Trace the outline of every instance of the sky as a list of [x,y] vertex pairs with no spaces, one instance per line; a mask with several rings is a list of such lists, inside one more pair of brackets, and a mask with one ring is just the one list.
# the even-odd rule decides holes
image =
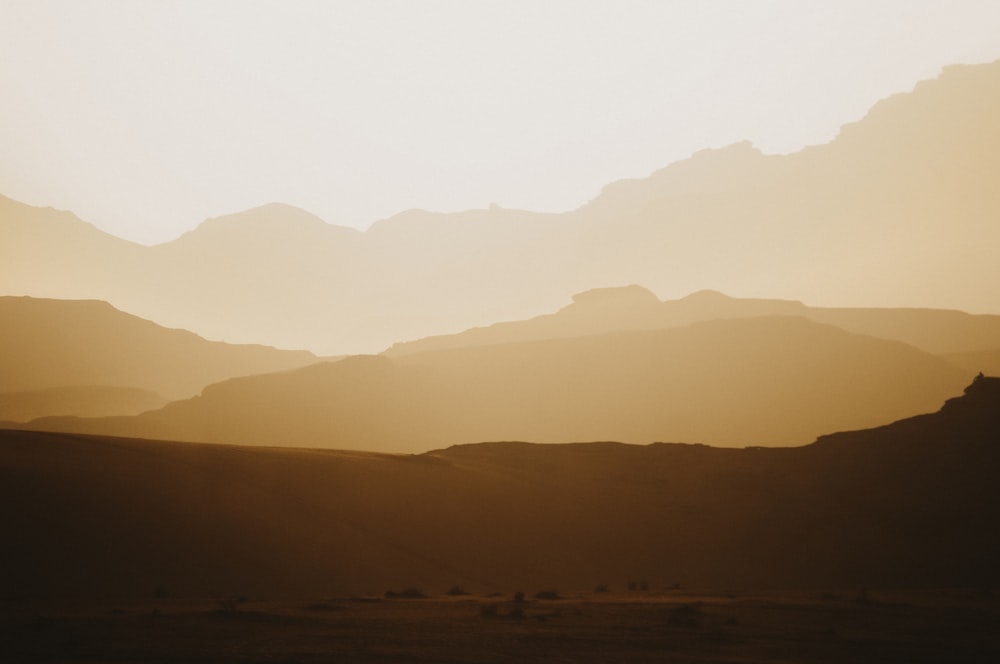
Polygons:
[[302,207],[335,224],[365,229],[375,221],[412,208],[449,212],[491,206],[558,212],[579,207],[616,179],[641,177],[702,149],[749,140],[766,153],[787,153],[831,140],[843,124],[860,119],[876,101],[936,75],[945,65],[1000,60],[1000,3],[996,0],[732,0],[728,1],[462,0],[269,1],[265,0],[1,0],[0,5],[0,193],[25,203],[67,209],[107,232],[144,244],[170,241],[208,219],[276,201]]

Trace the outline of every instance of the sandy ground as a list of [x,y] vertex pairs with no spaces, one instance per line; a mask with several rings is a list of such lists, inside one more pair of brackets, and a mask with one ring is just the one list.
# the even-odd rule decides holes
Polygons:
[[1000,662],[1000,600],[979,592],[851,592],[795,596],[738,596],[673,591],[661,593],[593,593],[543,601],[530,595],[519,604],[509,596],[469,596],[416,599],[355,598],[276,601],[160,598],[138,603],[3,602],[0,629],[5,661],[30,662],[507,662],[511,661],[566,662]]

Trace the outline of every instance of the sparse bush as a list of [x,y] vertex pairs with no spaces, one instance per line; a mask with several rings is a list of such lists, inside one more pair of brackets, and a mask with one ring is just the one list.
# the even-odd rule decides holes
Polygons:
[[594,593],[609,593],[609,586],[606,584],[600,584],[594,587]]
[[562,599],[558,592],[554,590],[544,590],[536,593],[535,598],[541,600],[557,600]]
[[515,592],[513,601],[516,603],[523,603],[524,601],[524,593],[520,591],[516,591],[518,592]]
[[505,612],[501,611],[501,605],[497,603],[489,603],[480,605],[480,613],[481,617],[491,619],[512,619],[517,620],[525,618],[524,610],[519,606],[513,606],[509,611]]
[[246,601],[246,597],[237,597],[235,598],[229,598],[221,600],[218,603],[221,610],[228,612],[235,612],[238,608],[240,604]]
[[674,609],[671,613],[668,619],[668,623],[673,626],[694,627],[700,626],[701,620],[701,613],[700,606],[696,604],[687,604]]
[[338,610],[339,607],[333,605],[327,602],[318,602],[306,606],[305,609],[311,611],[333,611]]
[[426,595],[420,590],[416,588],[407,588],[398,592],[390,590],[385,592],[385,598],[390,599],[426,599]]
[[446,595],[451,596],[466,596],[470,594],[464,590],[461,586],[455,585],[450,588],[446,593]]

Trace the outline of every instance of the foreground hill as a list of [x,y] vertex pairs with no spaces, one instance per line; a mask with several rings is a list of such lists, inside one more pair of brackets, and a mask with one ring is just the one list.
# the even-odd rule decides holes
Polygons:
[[950,355],[953,361],[976,372],[989,367],[974,364],[979,358],[989,362],[988,351],[994,351],[1000,336],[1000,315],[974,315],[956,310],[811,307],[797,301],[774,299],[734,298],[715,291],[702,290],[676,300],[661,301],[649,290],[637,285],[594,289],[574,295],[570,304],[553,313],[540,315],[527,320],[502,322],[449,335],[439,335],[392,345],[384,354],[392,358],[428,351],[582,336],[615,331],[659,329],[724,318],[745,318],[780,315],[804,317],[817,322],[834,325],[850,332],[899,341],[933,354]]
[[634,446],[612,443],[553,445],[498,443],[460,446],[415,456],[174,443],[20,431],[0,431],[0,517],[11,536],[0,552],[0,597],[86,596],[224,595],[325,597],[415,587],[438,593],[457,583],[474,592],[589,589],[603,582],[621,590],[630,579],[656,589],[678,584],[723,588],[992,587],[1000,580],[995,562],[1000,552],[994,528],[1000,513],[1000,447],[1000,379],[980,379],[937,412],[873,429],[826,436],[808,447],[728,449],[676,444]]
[[187,331],[168,329],[118,310],[105,302],[54,300],[25,297],[0,297],[0,416],[0,420],[15,420],[55,414],[100,415],[135,412],[161,406],[167,400],[192,397],[208,384],[232,377],[299,367],[319,360],[311,352],[283,351],[263,346],[239,346],[209,341]]
[[159,323],[234,342],[252,341],[331,354],[378,352],[393,343],[551,311],[571,293],[612,284],[640,283],[671,297],[706,287],[739,294],[796,299],[818,304],[951,307],[973,312],[996,312],[1000,266],[993,249],[1000,244],[1000,191],[995,176],[1000,170],[1000,68],[1000,63],[949,67],[938,78],[876,104],[865,118],[844,128],[832,142],[788,155],[764,155],[747,143],[701,152],[641,179],[613,183],[580,209],[547,215],[494,208],[449,214],[410,211],[379,222],[363,233],[331,226],[301,210],[275,204],[209,221],[178,240],[151,248],[120,241],[69,215],[0,198],[0,292],[6,294],[99,299]]
[[853,334],[797,317],[763,317],[702,322],[690,326],[428,352],[396,358],[358,356],[286,372],[228,380],[206,388],[200,396],[134,417],[93,419],[49,418],[32,422],[29,428],[164,439],[267,445],[287,445],[418,453],[448,444],[493,440],[526,440],[548,443],[588,440],[617,440],[633,443],[692,440],[721,445],[800,444],[825,432],[865,427],[930,411],[968,382],[972,374],[905,344]]

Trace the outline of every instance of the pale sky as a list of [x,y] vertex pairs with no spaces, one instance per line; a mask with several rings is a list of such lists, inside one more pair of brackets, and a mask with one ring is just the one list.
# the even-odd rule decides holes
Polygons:
[[701,149],[748,139],[765,152],[785,153],[830,140],[842,124],[860,119],[877,100],[939,74],[942,65],[1000,60],[1000,0],[782,0],[608,1],[569,0],[427,1],[0,0],[0,193],[27,203],[70,210],[107,232],[147,244],[171,240],[204,220],[277,200],[304,208],[332,223],[360,228],[409,208],[455,211],[491,205],[554,212],[575,209],[617,179],[642,176]]

